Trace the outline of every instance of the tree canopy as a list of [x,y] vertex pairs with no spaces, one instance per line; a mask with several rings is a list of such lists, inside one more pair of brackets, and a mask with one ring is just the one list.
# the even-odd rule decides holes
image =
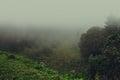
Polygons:
[[88,66],[88,71],[90,80],[96,80],[96,78],[101,77],[98,79],[103,80],[118,80],[120,79],[119,74],[120,76],[120,20],[115,18],[108,18],[108,20],[104,28],[97,27],[93,27],[91,28],[85,33],[81,36],[79,46],[80,50],[82,55],[85,60],[86,64],[90,66]]

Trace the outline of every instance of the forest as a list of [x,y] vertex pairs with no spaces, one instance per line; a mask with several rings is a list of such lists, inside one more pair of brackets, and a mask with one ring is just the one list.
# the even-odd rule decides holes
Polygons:
[[50,28],[28,27],[24,27],[20,28],[13,25],[1,25],[0,28],[0,80],[120,80],[120,19],[112,17],[109,17],[106,22],[104,26],[95,26],[88,29],[89,30],[79,28],[75,29],[55,28],[50,27]]

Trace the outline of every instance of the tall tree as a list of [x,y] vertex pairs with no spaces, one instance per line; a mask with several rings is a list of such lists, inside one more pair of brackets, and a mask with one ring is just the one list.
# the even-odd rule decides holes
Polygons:
[[81,53],[83,56],[83,57],[88,58],[92,53],[94,56],[100,54],[102,51],[102,47],[103,49],[105,39],[103,38],[105,38],[104,34],[104,30],[102,28],[96,27],[92,27],[94,28],[91,28],[85,33],[81,36],[79,46]]

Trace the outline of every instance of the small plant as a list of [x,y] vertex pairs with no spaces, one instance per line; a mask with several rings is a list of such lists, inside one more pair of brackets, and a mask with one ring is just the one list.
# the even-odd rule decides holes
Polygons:
[[16,59],[15,55],[12,55],[12,54],[8,56],[8,59]]
[[44,67],[45,69],[46,64],[45,66],[45,63],[41,62],[41,63],[36,65],[35,68],[35,69],[42,70]]
[[53,76],[52,79],[55,80],[60,80],[60,77],[58,76]]

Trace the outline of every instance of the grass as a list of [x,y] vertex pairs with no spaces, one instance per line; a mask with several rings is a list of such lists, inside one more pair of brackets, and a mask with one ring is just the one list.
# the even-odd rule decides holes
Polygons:
[[1,50],[0,55],[0,80],[84,80],[80,78],[75,78],[75,77],[68,74],[61,74],[57,71],[53,69],[46,67],[47,66],[43,63],[42,62],[38,64],[37,62],[29,59],[23,56],[14,54],[13,53],[3,52]]

